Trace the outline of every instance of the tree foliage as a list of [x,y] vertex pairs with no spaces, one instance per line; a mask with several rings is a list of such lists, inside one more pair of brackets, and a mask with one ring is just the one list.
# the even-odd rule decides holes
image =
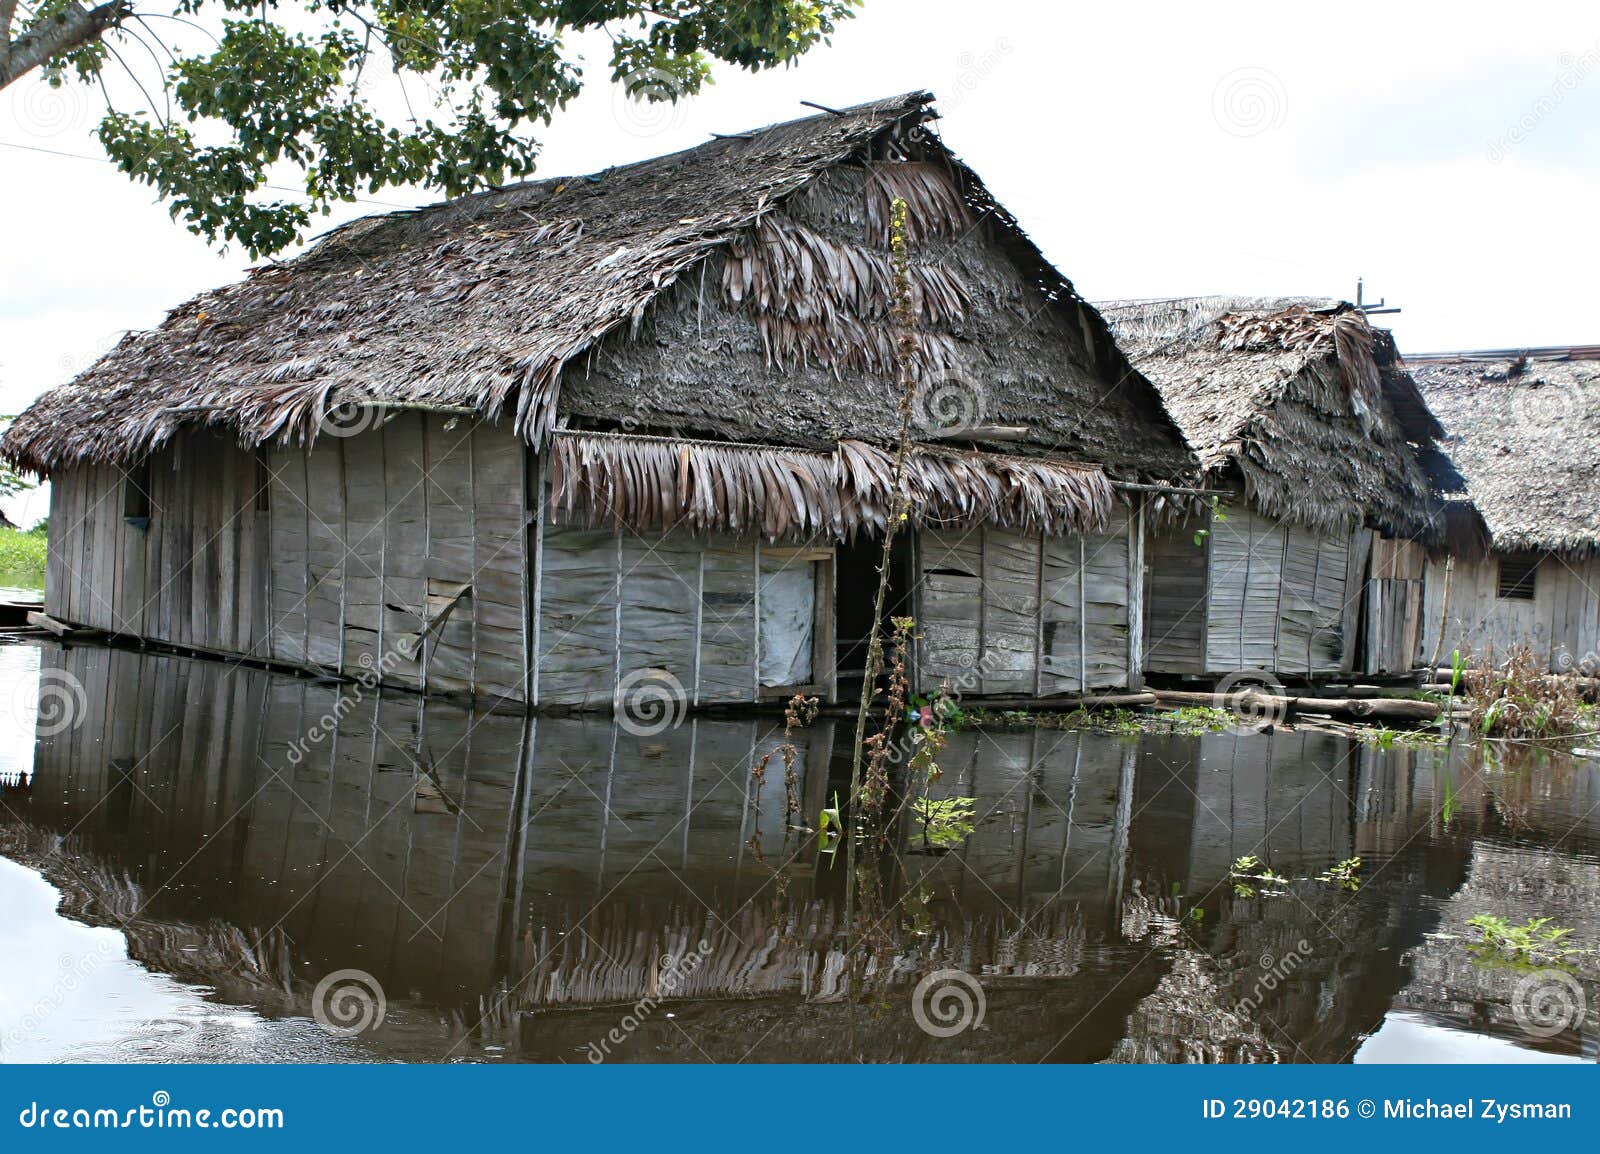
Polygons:
[[[333,203],[395,185],[418,184],[455,196],[534,172],[539,149],[535,131],[580,92],[585,74],[571,43],[580,33],[603,32],[609,39],[610,78],[636,100],[673,101],[703,87],[716,60],[754,71],[789,63],[830,36],[860,0],[269,0],[153,0],[115,0],[92,8],[73,0],[0,0],[0,89],[37,69],[50,84],[90,83],[109,93],[116,70],[127,69],[143,98],[135,108],[119,107],[109,98],[97,135],[112,160],[131,177],[155,188],[176,217],[209,240],[239,242],[254,255],[276,252],[300,239],[314,213],[327,213]],[[408,114],[385,117],[371,83],[383,68],[397,76]],[[272,196],[267,185],[284,164],[304,173],[304,201]],[[129,61],[156,60],[160,86],[143,83]]]

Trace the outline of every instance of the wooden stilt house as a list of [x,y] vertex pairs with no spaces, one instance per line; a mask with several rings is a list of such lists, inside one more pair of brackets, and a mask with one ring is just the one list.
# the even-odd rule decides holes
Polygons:
[[1447,540],[1428,558],[1423,658],[1448,664],[1452,654],[1505,657],[1515,646],[1526,645],[1554,672],[1600,673],[1600,345],[1437,354],[1408,358],[1428,403],[1445,427],[1444,456],[1437,458],[1439,485],[1450,498]]
[[1136,366],[1155,383],[1199,458],[1215,504],[1198,516],[1169,522],[1150,539],[1145,666],[1150,671],[1208,679],[1257,670],[1300,677],[1411,671],[1419,640],[1423,544],[1432,534],[1430,493],[1418,454],[1439,432],[1386,332],[1372,328],[1361,310],[1337,301],[1212,297],[1101,306]]
[[53,481],[47,610],[65,622],[194,650],[529,704],[606,705],[641,687],[697,704],[832,692],[861,666],[901,418],[890,210],[906,201],[917,443],[907,465],[912,522],[891,568],[892,604],[921,622],[914,674],[925,686],[951,679],[966,694],[1056,693],[1137,682],[1143,510],[1151,492],[1190,472],[1194,461],[1151,384],[1130,367],[1102,320],[929,128],[931,96],[918,93],[717,139],[687,151],[583,177],[545,180],[342,226],[306,253],[176,308],[157,330],[131,335],[77,380],[45,395],[9,429],[0,452]]

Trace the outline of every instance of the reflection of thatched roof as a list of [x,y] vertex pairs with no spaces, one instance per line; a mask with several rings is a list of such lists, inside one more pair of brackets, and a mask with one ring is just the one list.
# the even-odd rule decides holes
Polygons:
[[1581,556],[1600,550],[1600,502],[1595,499],[1600,480],[1600,347],[1428,355],[1411,359],[1416,379],[1448,433],[1444,446],[1459,472],[1456,491],[1471,501],[1487,526],[1495,548],[1508,551],[1547,550]]
[[899,429],[887,235],[888,206],[897,195],[911,204],[912,290],[917,318],[915,370],[930,387],[971,382],[982,402],[965,427],[1029,426],[1023,446],[1140,475],[1177,476],[1191,462],[1150,384],[1131,370],[1098,315],[1049,264],[972,172],[921,126],[932,116],[929,93],[914,93],[745,133],[587,177],[540,180],[412,211],[364,219],[336,230],[305,254],[177,307],[157,330],[131,335],[72,383],[48,393],[14,424],[0,451],[23,467],[45,471],[77,461],[127,459],[166,443],[184,423],[224,427],[248,443],[311,435],[328,408],[342,403],[440,407],[514,419],[517,432],[537,444],[560,422],[828,450],[846,436],[885,442]]
[[1304,298],[1205,297],[1100,305],[1118,339],[1138,369],[1153,381],[1204,467],[1221,482],[1241,474],[1248,499],[1265,512],[1319,528],[1349,528],[1367,521],[1408,536],[1423,530],[1429,516],[1428,486],[1412,445],[1426,445],[1439,431],[1398,357],[1388,332],[1371,329],[1362,313],[1342,302]]

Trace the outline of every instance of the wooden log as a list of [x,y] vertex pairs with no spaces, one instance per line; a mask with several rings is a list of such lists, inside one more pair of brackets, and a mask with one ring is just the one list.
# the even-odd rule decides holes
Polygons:
[[1314,713],[1376,721],[1425,721],[1435,719],[1442,709],[1439,703],[1406,699],[1365,699],[1280,696],[1250,692],[1227,694],[1158,690],[1154,693],[1162,705],[1232,708],[1239,705],[1263,716],[1288,716],[1301,713]]

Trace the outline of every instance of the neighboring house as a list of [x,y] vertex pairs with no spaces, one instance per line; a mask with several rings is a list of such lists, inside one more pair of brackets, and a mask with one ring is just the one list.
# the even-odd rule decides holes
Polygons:
[[[543,180],[342,226],[304,254],[176,308],[157,330],[131,335],[76,380],[41,397],[0,442],[5,458],[53,480],[47,610],[62,621],[179,647],[441,691],[546,704],[607,705],[640,688],[699,704],[836,692],[862,669],[900,420],[899,351],[908,347],[917,385],[911,524],[891,570],[891,602],[920,620],[915,677],[928,688],[948,679],[970,694],[1045,694],[1138,683],[1144,508],[1195,462],[1150,384],[1130,367],[1102,320],[929,128],[931,96],[918,93],[717,139],[687,151],[582,177]],[[896,327],[889,219],[896,198],[907,202],[914,326]]]
[[1167,518],[1149,542],[1146,670],[1207,679],[1256,670],[1307,677],[1352,673],[1410,673],[1419,636],[1423,543],[1433,535],[1428,481],[1417,456],[1439,433],[1385,330],[1373,329],[1361,310],[1339,301],[1210,297],[1101,305],[1131,360],[1156,386],[1201,462],[1205,485],[1217,492],[1215,509],[1197,517]]
[[1512,648],[1526,643],[1553,672],[1600,671],[1600,394],[1600,346],[1437,354],[1408,358],[1420,387],[1448,433],[1435,472],[1438,486],[1450,497],[1448,549],[1429,559],[1424,659],[1448,664],[1452,652],[1504,659]]

